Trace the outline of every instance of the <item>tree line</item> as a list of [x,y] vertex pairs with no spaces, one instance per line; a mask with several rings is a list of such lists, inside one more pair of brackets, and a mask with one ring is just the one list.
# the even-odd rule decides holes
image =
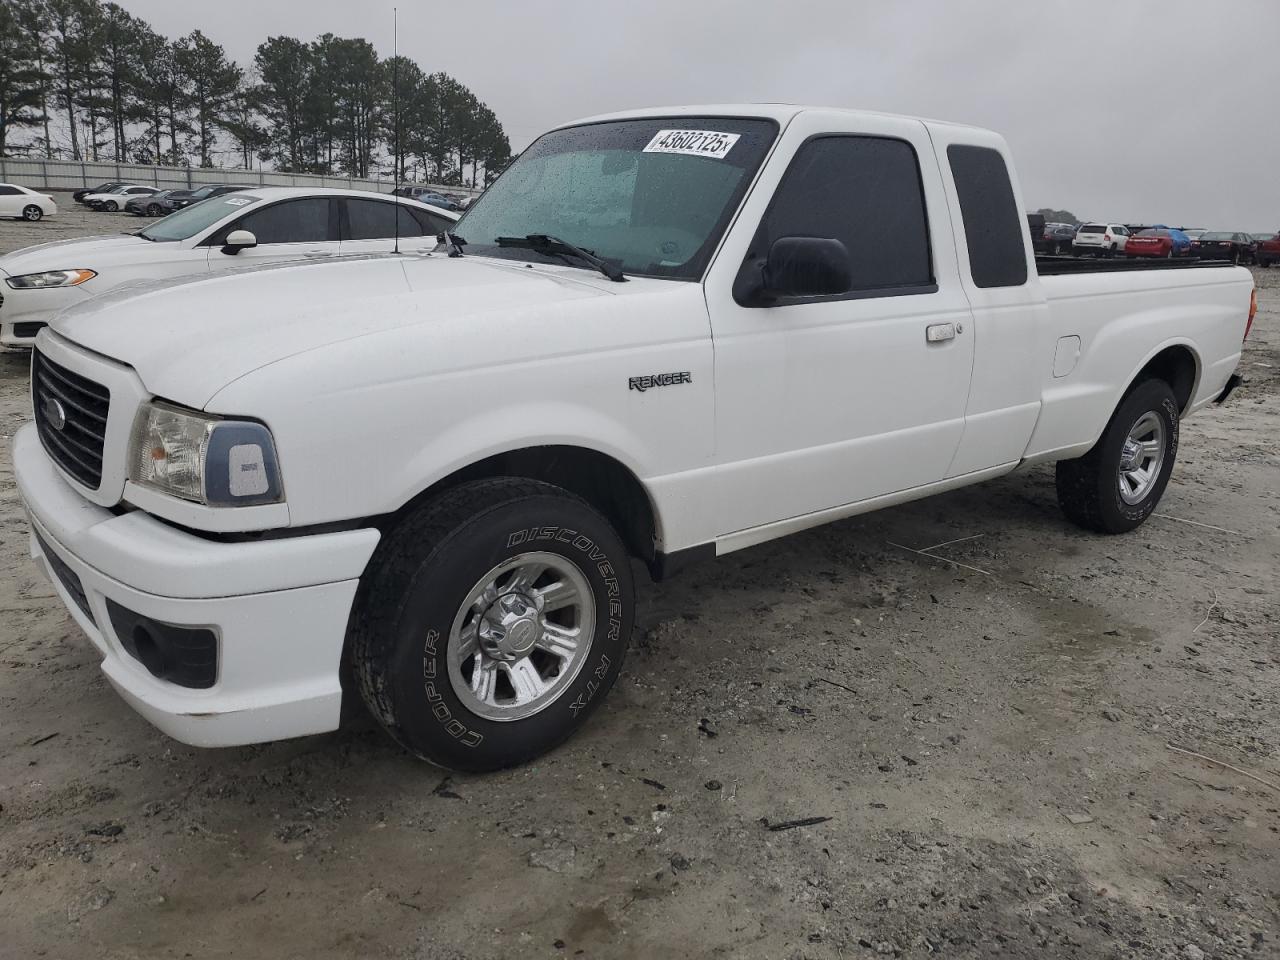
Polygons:
[[[95,0],[0,0],[0,154],[155,164],[253,167],[255,159],[282,171],[368,177],[397,172],[401,179],[475,185],[488,183],[511,161],[510,144],[495,113],[462,84],[443,72],[428,73],[406,56],[381,59],[368,41],[325,34],[310,42],[284,36],[270,37],[258,46],[252,65],[243,68],[199,29],[172,41],[117,4]],[[398,111],[400,132],[398,150],[395,132]]]

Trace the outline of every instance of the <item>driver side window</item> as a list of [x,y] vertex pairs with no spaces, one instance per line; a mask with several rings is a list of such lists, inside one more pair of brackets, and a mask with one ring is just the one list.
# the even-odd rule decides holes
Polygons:
[[232,226],[230,230],[247,230],[253,233],[259,245],[291,243],[324,242],[337,239],[330,234],[330,199],[313,197],[281,202],[249,214]]

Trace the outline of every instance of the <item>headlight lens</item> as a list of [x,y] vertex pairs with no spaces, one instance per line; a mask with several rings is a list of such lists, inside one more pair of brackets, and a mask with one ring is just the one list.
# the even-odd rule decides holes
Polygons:
[[273,440],[268,429],[260,423],[218,418],[159,402],[145,404],[139,411],[133,431],[129,461],[129,480],[180,498],[212,506],[234,506],[282,502],[283,493]]
[[30,289],[63,287],[79,285],[97,276],[96,271],[81,268],[64,270],[50,271],[22,275],[6,278],[7,284],[14,289]]

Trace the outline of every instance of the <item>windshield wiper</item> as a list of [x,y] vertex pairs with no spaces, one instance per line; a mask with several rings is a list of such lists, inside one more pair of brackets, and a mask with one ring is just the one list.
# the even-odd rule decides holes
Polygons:
[[531,249],[536,252],[562,256],[567,255],[576,257],[594,266],[612,282],[625,282],[626,278],[617,262],[603,259],[592,252],[576,246],[559,238],[544,234],[529,234],[522,237],[498,237],[494,240],[499,247],[511,247]]

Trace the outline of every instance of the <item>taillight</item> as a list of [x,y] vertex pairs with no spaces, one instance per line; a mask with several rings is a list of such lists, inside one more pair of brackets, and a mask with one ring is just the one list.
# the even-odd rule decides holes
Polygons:
[[1257,310],[1257,292],[1255,287],[1251,292],[1251,301],[1245,330],[1243,339],[1247,339],[1253,323]]

